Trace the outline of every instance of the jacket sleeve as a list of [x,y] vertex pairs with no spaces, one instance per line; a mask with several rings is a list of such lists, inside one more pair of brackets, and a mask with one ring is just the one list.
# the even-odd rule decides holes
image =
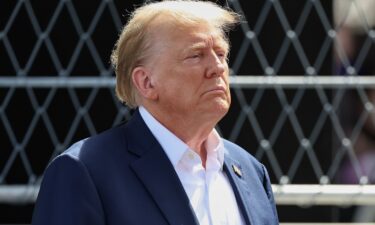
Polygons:
[[[273,193],[269,176],[267,170],[264,165],[262,165],[264,173],[263,185],[266,192],[271,206],[275,217],[277,220],[278,216],[277,213],[276,204],[275,202]],[[278,225],[278,220],[277,223]]]
[[77,158],[71,155],[65,154],[58,157],[50,164],[45,173],[44,177],[33,214],[32,225],[65,225],[69,224],[74,225],[104,225],[105,223],[104,213],[102,207],[101,201],[96,188],[85,165]]

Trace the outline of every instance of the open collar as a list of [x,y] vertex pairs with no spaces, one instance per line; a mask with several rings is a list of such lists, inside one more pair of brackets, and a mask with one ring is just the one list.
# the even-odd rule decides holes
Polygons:
[[127,131],[126,136],[129,151],[139,157],[130,165],[133,171],[148,191],[156,204],[160,209],[167,221],[172,225],[198,225],[198,223],[193,210],[190,205],[189,200],[177,175],[170,161],[160,145],[146,125],[140,115],[137,109],[132,118],[128,123],[126,127]]

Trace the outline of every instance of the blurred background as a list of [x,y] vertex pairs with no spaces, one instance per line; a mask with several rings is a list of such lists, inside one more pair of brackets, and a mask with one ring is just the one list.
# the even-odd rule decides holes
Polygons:
[[[375,165],[375,114],[373,105],[375,101],[375,81],[372,76],[375,72],[375,0],[230,0],[214,2],[231,8],[243,16],[243,22],[230,34],[231,46],[230,63],[232,79],[232,109],[217,127],[222,136],[241,145],[267,166],[275,190],[283,186],[307,184],[309,186],[297,186],[311,196],[310,201],[303,201],[290,194],[282,195],[290,200],[286,203],[276,198],[280,222],[375,222],[375,201],[362,203],[359,199],[374,199]],[[85,1],[71,0],[0,0],[0,224],[30,224],[34,202],[43,173],[49,162],[73,143],[85,137],[93,135],[129,119],[133,112],[118,102],[114,94],[114,74],[109,62],[111,51],[121,29],[131,11],[144,1],[98,0]],[[324,204],[314,201],[315,196],[312,187],[325,188],[337,184],[351,184],[353,188],[371,188],[369,193],[360,192],[343,204],[338,197],[329,198]]]

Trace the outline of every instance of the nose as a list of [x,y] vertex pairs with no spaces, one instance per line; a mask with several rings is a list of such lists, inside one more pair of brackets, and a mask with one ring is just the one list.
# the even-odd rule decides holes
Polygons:
[[215,52],[211,54],[211,57],[209,57],[208,70],[207,68],[206,74],[206,78],[210,78],[222,76],[224,75],[226,70],[227,70],[228,65],[227,64],[226,59],[222,59],[221,57],[219,57]]

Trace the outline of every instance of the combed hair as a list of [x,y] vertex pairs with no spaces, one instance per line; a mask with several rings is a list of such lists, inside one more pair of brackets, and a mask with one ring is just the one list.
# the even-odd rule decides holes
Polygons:
[[131,109],[138,106],[136,89],[133,84],[132,79],[132,72],[136,67],[141,65],[150,55],[150,48],[152,45],[152,38],[150,34],[152,30],[152,24],[157,23],[158,19],[162,18],[164,22],[166,21],[182,28],[206,23],[213,26],[221,31],[226,41],[228,41],[225,34],[231,28],[239,22],[239,15],[229,9],[224,8],[211,2],[199,1],[193,1],[189,0],[185,1],[165,1],[153,3],[147,3],[134,11],[130,16],[130,18],[124,27],[116,43],[111,56],[111,62],[116,74],[116,94],[120,101],[127,104]]

